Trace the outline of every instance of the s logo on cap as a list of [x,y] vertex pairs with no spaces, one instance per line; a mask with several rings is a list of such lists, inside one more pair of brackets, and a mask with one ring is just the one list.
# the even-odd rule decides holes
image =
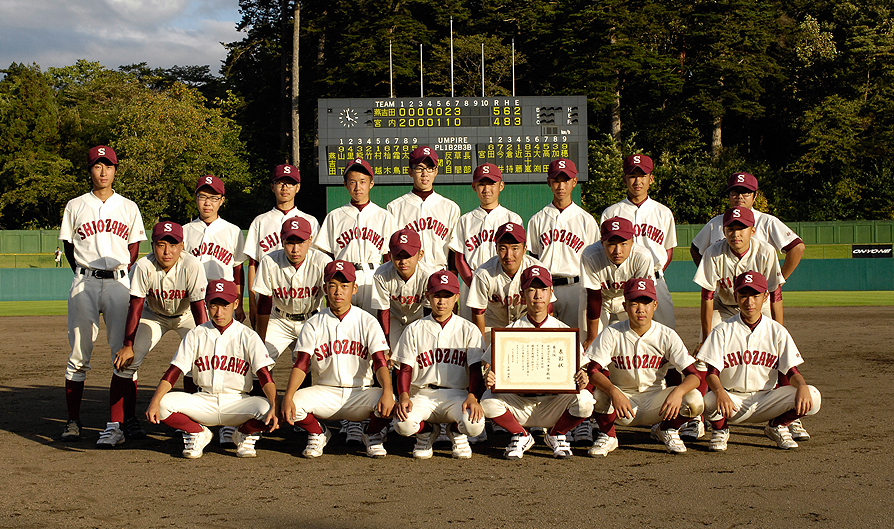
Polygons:
[[507,224],[505,228],[505,231],[508,232],[512,232],[514,228],[515,227],[511,224]]
[[646,289],[646,285],[644,281],[639,281],[637,285],[638,290],[644,290]]
[[105,148],[99,148],[97,152],[98,152],[99,155],[104,156],[106,153]]
[[165,223],[164,226],[164,231],[166,232],[170,232],[172,231],[172,227],[170,223]]
[[430,155],[431,153],[430,149],[426,147],[426,148],[423,149],[423,153],[426,155]]
[[402,234],[399,239],[400,244],[404,244],[408,243],[408,239],[407,235],[403,234]]
[[619,222],[613,222],[612,225],[612,230],[615,231],[620,229],[620,227]]
[[489,174],[489,166],[485,165],[482,168],[482,173],[487,174]]
[[739,174],[738,176],[737,174],[737,182],[742,183],[745,181],[744,175],[743,174]]
[[293,221],[295,220],[291,221],[291,229],[297,230],[299,229],[299,225],[298,221]]
[[540,273],[539,268],[532,268],[531,273],[532,276],[540,276]]
[[753,278],[751,274],[746,274],[745,277],[745,282],[747,283],[751,283],[753,282]]
[[449,279],[447,275],[446,274],[442,274],[438,277],[440,277],[440,283],[443,284],[447,284],[449,283]]
[[358,159],[355,159],[353,163],[358,164],[362,163],[362,160],[360,158],[356,158]]
[[341,271],[343,271],[344,270],[342,262],[337,262],[336,265],[336,270]]
[[639,164],[641,161],[641,157],[638,155],[636,155],[633,157],[634,163]]
[[736,218],[740,218],[741,216],[740,210],[738,209],[734,209],[733,212],[733,217]]
[[215,286],[215,292],[223,292],[224,286],[224,284],[222,283],[217,283]]
[[563,169],[567,166],[566,165],[564,160],[560,160],[558,164],[558,167]]
[[211,177],[206,177],[205,180],[205,184],[210,185],[212,185],[213,181]]
[[291,167],[287,165],[283,167],[283,172],[286,174],[290,174],[291,172]]

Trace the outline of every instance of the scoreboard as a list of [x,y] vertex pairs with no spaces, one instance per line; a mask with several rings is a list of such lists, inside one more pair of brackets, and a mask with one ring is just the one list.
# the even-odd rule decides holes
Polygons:
[[476,98],[319,99],[318,103],[319,177],[323,185],[343,185],[342,174],[348,162],[358,157],[367,160],[374,169],[376,184],[408,184],[408,154],[419,145],[427,145],[435,149],[439,157],[438,183],[470,183],[473,170],[480,164],[489,162],[499,166],[507,182],[543,182],[548,164],[556,158],[569,158],[577,164],[579,180],[587,180],[587,129],[585,96],[535,96],[521,97],[493,96]]

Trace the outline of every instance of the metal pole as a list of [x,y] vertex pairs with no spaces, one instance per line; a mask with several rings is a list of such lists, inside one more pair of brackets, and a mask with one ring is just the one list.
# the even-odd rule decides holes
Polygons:
[[389,40],[389,83],[390,97],[394,99],[393,88],[393,63],[392,44],[393,40]]
[[424,97],[423,82],[423,60],[422,56],[423,50],[423,46],[420,42],[420,97]]
[[516,94],[515,79],[515,48],[514,37],[512,40],[512,94],[514,98]]
[[481,48],[481,79],[482,93],[482,97],[486,96],[485,95],[485,89],[484,56],[484,44],[482,41]]
[[453,19],[451,16],[450,21],[450,62],[451,84],[451,97],[455,97],[454,90],[454,58],[453,25]]

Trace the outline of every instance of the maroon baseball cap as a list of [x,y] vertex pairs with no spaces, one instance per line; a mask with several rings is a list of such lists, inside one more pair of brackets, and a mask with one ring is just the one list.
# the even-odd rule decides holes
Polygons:
[[238,288],[234,282],[220,279],[222,280],[213,280],[208,283],[205,298],[209,303],[215,299],[221,299],[228,304],[232,303],[239,298]]
[[209,187],[216,193],[221,195],[225,195],[225,187],[223,182],[217,177],[213,175],[206,175],[199,178],[197,182],[195,189],[197,193],[201,187]]
[[354,282],[356,278],[354,265],[343,260],[334,260],[326,265],[324,269],[324,281],[328,282],[329,281],[339,274],[343,276],[346,282]]
[[343,173],[343,177],[346,177],[350,171],[357,171],[368,175],[369,176],[374,178],[374,171],[370,164],[367,161],[360,158],[357,158],[349,162]]
[[619,237],[625,240],[633,239],[635,233],[632,222],[625,218],[616,216],[608,219],[601,224],[601,240],[606,241],[615,236]]
[[644,297],[648,298],[652,300],[657,300],[657,295],[654,281],[652,279],[644,278],[633,278],[626,281],[624,287],[624,296],[625,300],[633,300]]
[[284,221],[281,230],[281,241],[285,241],[290,236],[299,238],[302,241],[306,241],[312,238],[312,228],[309,222],[304,217],[292,217]]
[[271,181],[275,182],[281,179],[287,178],[292,180],[296,183],[301,184],[300,175],[299,171],[296,167],[289,164],[280,164],[275,167],[272,173]]
[[503,180],[503,176],[498,166],[491,163],[486,163],[478,166],[474,171],[472,183],[475,184],[484,179],[488,179],[494,182],[498,182]]
[[406,251],[408,255],[413,256],[417,254],[421,247],[421,239],[418,233],[407,228],[404,228],[393,233],[389,242],[389,250],[392,255],[396,255],[402,251]]
[[178,243],[183,242],[183,229],[180,224],[168,221],[164,221],[156,224],[152,231],[152,242],[155,243],[164,237],[169,237],[173,239]]
[[544,267],[536,265],[534,265],[524,270],[520,279],[520,288],[523,290],[530,287],[535,280],[541,282],[545,288],[553,286],[553,282],[549,270]]
[[549,164],[547,172],[548,179],[557,177],[561,175],[565,175],[570,179],[577,177],[577,168],[572,160],[565,158],[561,158],[556,160],[555,160]]
[[731,175],[728,180],[727,190],[730,190],[736,187],[743,187],[753,192],[758,190],[758,181],[754,176],[746,172],[739,172]]
[[102,159],[106,159],[113,165],[117,166],[118,162],[116,153],[111,147],[100,145],[90,149],[88,155],[88,167],[92,166]]
[[428,161],[431,167],[436,167],[438,164],[438,157],[435,150],[427,146],[419,146],[410,153],[409,158],[409,165],[414,166],[424,162]]
[[442,291],[446,291],[452,294],[458,294],[460,288],[458,279],[453,273],[445,270],[441,270],[434,273],[429,277],[427,285],[427,292],[430,294],[435,294]]
[[512,222],[508,222],[499,227],[496,232],[493,239],[495,244],[499,244],[501,240],[504,236],[508,236],[510,238],[516,243],[526,243],[526,232],[523,226]]
[[759,294],[762,293],[767,292],[768,288],[766,277],[755,271],[746,271],[739,275],[734,280],[734,292],[740,292],[747,289],[753,290]]
[[651,174],[653,167],[653,162],[650,157],[642,154],[636,154],[625,157],[623,167],[624,174],[633,174],[641,172],[646,175]]
[[734,207],[726,210],[723,217],[723,226],[726,227],[735,222],[740,223],[748,227],[752,227],[755,225],[755,221],[753,213],[750,208],[740,207]]

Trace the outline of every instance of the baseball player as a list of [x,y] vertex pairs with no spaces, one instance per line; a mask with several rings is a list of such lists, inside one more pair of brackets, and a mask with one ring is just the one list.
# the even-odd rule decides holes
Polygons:
[[54,254],[54,267],[57,268],[61,268],[62,266],[62,257],[63,253],[61,249],[57,246],[57,247]]
[[[608,326],[585,352],[590,361],[588,371],[594,390],[596,420],[600,431],[588,454],[594,457],[605,456],[619,446],[614,424],[626,426],[652,426],[652,437],[663,442],[669,453],[683,453],[687,450],[680,438],[678,429],[691,418],[700,415],[704,408],[703,396],[698,389],[702,380],[683,342],[673,329],[652,319],[658,303],[654,280],[646,278],[632,278],[624,283],[624,307],[629,319]],[[677,387],[666,387],[665,376],[670,366],[685,376]]]
[[430,459],[434,453],[432,447],[440,432],[441,424],[447,424],[447,433],[452,445],[453,458],[468,459],[473,455],[467,436],[479,436],[484,430],[484,414],[478,399],[484,391],[479,375],[479,389],[470,387],[469,360],[481,358],[483,343],[480,331],[470,322],[452,313],[459,298],[459,281],[453,273],[441,270],[431,275],[427,282],[427,295],[432,309],[431,314],[409,325],[395,347],[393,360],[400,366],[397,381],[398,402],[395,409],[394,428],[400,435],[417,437],[412,457],[419,459]]
[[413,187],[412,191],[392,201],[387,206],[387,210],[393,215],[397,228],[407,228],[418,232],[422,241],[423,261],[437,269],[446,269],[448,265],[449,246],[460,215],[460,207],[455,203],[433,191],[433,184],[438,171],[438,157],[434,149],[427,146],[419,146],[409,154],[409,173],[413,180]]
[[673,249],[677,244],[675,222],[671,209],[649,198],[648,193],[649,186],[654,182],[652,158],[641,154],[636,154],[624,158],[624,182],[628,191],[627,198],[605,209],[602,214],[600,223],[612,217],[620,216],[628,219],[634,224],[634,241],[649,250],[653,256],[655,284],[658,297],[658,305],[655,315],[655,320],[673,329],[675,325],[672,300],[664,278],[664,274],[673,257]]
[[559,320],[572,327],[580,327],[583,292],[580,283],[580,263],[583,249],[599,239],[599,226],[591,215],[572,201],[572,193],[578,181],[576,166],[570,159],[559,158],[548,165],[547,182],[553,194],[553,200],[529,220],[527,227],[527,245],[529,252],[551,271],[556,301],[553,305],[553,313]]
[[[582,376],[578,377],[580,391],[575,394],[559,394],[543,395],[535,394],[491,393],[495,379],[493,372],[489,372],[486,383],[488,389],[480,402],[486,416],[513,435],[504,453],[506,459],[521,459],[526,451],[534,445],[534,438],[524,427],[538,427],[549,428],[545,436],[546,443],[553,451],[553,457],[563,459],[573,457],[571,447],[565,435],[592,415],[594,401],[592,393],[583,387],[584,380]],[[527,308],[526,315],[510,324],[508,328],[568,328],[568,326],[548,313],[552,297],[552,279],[548,270],[542,266],[534,265],[522,271],[520,287]],[[491,363],[491,351],[488,347],[481,361]],[[472,366],[473,371],[477,371],[477,365]]]
[[485,343],[489,343],[491,327],[506,327],[526,314],[527,306],[521,294],[521,272],[534,265],[541,265],[540,261],[525,252],[527,238],[525,230],[521,225],[510,222],[502,225],[497,229],[494,238],[497,255],[484,263],[474,272],[467,305],[472,309],[473,321],[485,338]]
[[[762,308],[769,293],[767,278],[758,272],[749,270],[735,277],[734,287],[739,313],[716,326],[698,351],[697,359],[707,365],[707,384],[711,392],[705,395],[705,413],[712,423],[713,431],[709,447],[711,451],[726,451],[730,433],[728,424],[757,423],[768,421],[764,430],[766,435],[775,442],[780,449],[794,449],[798,446],[787,426],[795,419],[817,413],[821,405],[821,395],[815,387],[808,385],[797,367],[804,362],[791,336],[784,326],[762,314]],[[784,374],[791,384],[777,387],[778,380]]]
[[499,204],[499,196],[505,186],[500,169],[494,164],[486,163],[477,167],[473,174],[472,186],[479,200],[479,207],[461,216],[450,244],[454,257],[454,265],[461,280],[459,314],[466,319],[471,319],[471,311],[467,305],[468,293],[474,271],[485,262],[497,254],[493,239],[498,227],[508,222],[522,225],[522,218]]
[[77,441],[81,436],[80,408],[94,344],[99,331],[99,318],[102,313],[107,329],[107,337],[113,359],[123,342],[129,294],[128,268],[137,260],[140,242],[146,239],[142,217],[135,203],[118,195],[112,188],[117,168],[117,156],[112,148],[100,145],[89,149],[87,166],[92,182],[92,190],[68,202],[65,208],[59,235],[68,262],[74,274],[68,302],[68,334],[71,350],[65,374],[65,389],[68,419],[61,437],[62,441]]
[[[315,218],[295,208],[295,198],[300,188],[300,174],[297,168],[291,165],[285,164],[274,167],[271,179],[271,189],[277,202],[273,209],[256,217],[252,222],[247,233],[244,252],[249,259],[248,282],[249,286],[253,285],[258,264],[263,256],[274,250],[281,249],[280,233],[284,222],[288,219],[295,217],[305,218],[312,225],[312,231],[315,237],[319,229],[319,223]],[[249,294],[250,321],[253,328],[256,324],[256,305],[255,292]]]
[[[354,266],[345,261],[334,260],[325,267],[324,276],[328,307],[306,321],[295,347],[296,358],[282,402],[282,415],[289,424],[297,424],[308,432],[308,441],[302,456],[309,458],[320,457],[332,433],[316,419],[360,421],[370,419],[362,438],[368,457],[379,458],[387,456],[384,445],[394,401],[387,357],[390,353],[384,333],[375,318],[351,304],[351,298],[357,291]],[[299,390],[308,372],[312,375],[313,385]],[[373,387],[374,375],[381,387]]]
[[188,253],[183,253],[183,229],[179,224],[165,221],[155,225],[152,232],[153,252],[136,262],[132,277],[123,344],[113,360],[114,370],[110,387],[111,419],[97,441],[97,447],[110,448],[125,443],[125,430],[133,438],[146,437],[136,418],[137,371],[147,355],[168,331],[176,331],[182,338],[194,327],[207,321],[204,300],[207,283],[202,265],[199,260]]
[[[213,280],[208,285],[206,297],[211,320],[195,327],[185,336],[160,382],[146,413],[148,420],[155,424],[162,422],[171,427],[182,431],[184,442],[183,456],[192,459],[200,458],[213,436],[207,426],[224,425],[239,427],[232,433],[238,457],[256,457],[255,445],[262,431],[274,431],[278,425],[275,406],[276,388],[268,369],[273,363],[258,335],[248,327],[234,320],[234,312],[240,298],[239,290],[235,283],[225,280]],[[179,376],[190,371],[195,382],[201,389],[197,393],[171,392]],[[266,398],[247,395],[252,386],[252,373],[256,374],[261,382]]]
[[374,314],[372,307],[373,273],[382,262],[382,256],[388,253],[387,240],[396,229],[394,218],[389,212],[369,200],[369,193],[374,184],[374,172],[368,161],[358,158],[349,164],[344,171],[344,184],[350,196],[350,203],[333,210],[326,216],[320,229],[320,235],[314,240],[314,247],[330,255],[335,259],[346,260],[355,266],[358,290],[354,303],[362,309]]
[[417,233],[409,229],[402,229],[393,233],[389,242],[391,261],[380,266],[374,274],[373,285],[372,307],[376,312],[378,320],[387,338],[390,346],[396,345],[407,325],[422,318],[426,309],[431,309],[425,295],[428,279],[436,270],[422,261],[421,239]]

